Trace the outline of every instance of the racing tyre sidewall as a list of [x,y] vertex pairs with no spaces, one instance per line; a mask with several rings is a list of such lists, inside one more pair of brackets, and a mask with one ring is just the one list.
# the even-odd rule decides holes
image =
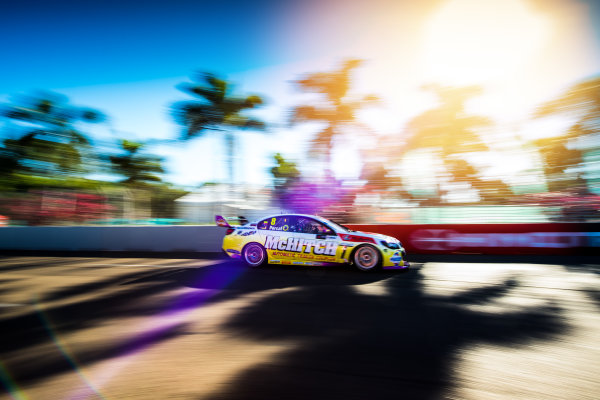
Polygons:
[[352,258],[354,266],[360,270],[364,272],[372,271],[377,269],[381,264],[381,256],[378,249],[373,246],[369,245],[362,245],[354,251]]
[[267,255],[266,251],[263,246],[258,243],[253,242],[246,245],[242,252],[242,261],[248,266],[252,268],[259,267],[267,263]]

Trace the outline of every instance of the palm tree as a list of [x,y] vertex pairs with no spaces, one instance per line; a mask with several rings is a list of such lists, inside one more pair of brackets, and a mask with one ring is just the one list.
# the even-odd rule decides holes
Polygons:
[[412,135],[408,139],[406,145],[407,150],[427,148],[436,148],[444,158],[444,161],[457,154],[475,151],[484,151],[488,149],[475,132],[478,128],[486,127],[492,124],[487,117],[467,115],[463,106],[467,100],[481,93],[481,89],[476,86],[453,88],[455,87],[444,87],[436,84],[424,85],[423,89],[431,91],[438,97],[439,103],[438,107],[427,111],[412,119],[407,126]]
[[18,170],[19,166],[19,155],[17,151],[6,146],[6,141],[4,141],[4,146],[0,148],[0,178],[6,177],[10,176],[14,172]]
[[10,152],[13,156],[13,168],[12,172],[16,172],[31,175],[58,175],[71,176],[86,171],[82,166],[82,152],[90,148],[87,142],[70,142],[64,143],[44,138],[40,138],[43,134],[36,132],[31,132],[18,139],[6,139],[4,142],[5,152]]
[[364,106],[378,102],[378,98],[373,95],[367,95],[351,98],[348,93],[351,83],[351,72],[361,64],[363,60],[351,59],[344,62],[340,69],[330,72],[312,73],[294,82],[301,91],[323,94],[325,101],[322,105],[301,105],[294,108],[291,119],[291,123],[310,122],[324,122],[326,125],[312,141],[310,156],[315,156],[324,154],[326,158],[326,167],[330,168],[331,155],[333,148],[333,141],[335,137],[342,134],[344,127],[357,124],[356,112]]
[[363,163],[360,179],[365,180],[367,185],[366,187],[371,190],[392,191],[396,193],[400,197],[406,199],[413,199],[414,197],[406,188],[406,186],[402,177],[391,173],[387,166],[387,163],[374,161]]
[[533,142],[539,151],[542,158],[544,172],[549,190],[553,191],[575,187],[585,187],[585,182],[580,173],[569,174],[565,170],[580,165],[583,161],[583,151],[568,145],[579,138],[597,136],[600,132],[600,77],[595,77],[572,86],[556,99],[544,103],[536,112],[535,116],[539,118],[557,114],[570,115],[576,118],[575,124],[562,136],[539,139]]
[[571,87],[567,90],[559,97],[542,105],[536,112],[536,116],[540,117],[562,113],[567,114],[571,114],[579,118],[577,123],[586,131],[582,133],[598,133],[600,130],[600,77],[595,77],[579,83]]
[[160,185],[147,185],[150,183],[159,183],[162,179],[157,175],[164,173],[162,166],[162,158],[156,156],[139,154],[145,144],[126,140],[120,140],[120,147],[125,154],[109,157],[113,172],[124,177],[121,181],[121,193],[123,197],[122,206],[123,216],[125,220],[142,219],[152,216],[152,203],[157,195],[161,190]]
[[90,123],[96,123],[105,121],[105,115],[98,111],[90,108],[74,106],[70,104],[66,96],[57,93],[46,91],[42,91],[32,95],[16,99],[14,104],[6,104],[0,108],[0,115],[13,120],[22,121],[34,126],[33,130],[38,130],[40,134],[52,135],[57,138],[62,137],[68,138],[77,137],[79,141],[87,141],[87,137],[75,128],[75,124],[79,121]]
[[590,134],[585,132],[581,125],[575,124],[565,135],[556,137],[550,137],[534,140],[533,144],[538,150],[540,154],[548,191],[559,191],[576,187],[585,187],[586,183],[579,172],[567,173],[567,169],[580,165],[583,161],[583,153],[580,149],[574,148],[569,148],[568,143],[580,136]]
[[121,149],[125,151],[125,155],[115,156],[110,156],[111,164],[114,172],[125,177],[122,183],[133,184],[151,182],[160,182],[161,178],[155,174],[165,173],[161,165],[162,159],[156,156],[140,155],[139,152],[144,146],[142,143],[125,140],[121,140],[120,145]]
[[259,95],[239,96],[234,95],[232,84],[209,73],[199,73],[194,83],[184,83],[178,86],[180,90],[197,98],[198,100],[176,102],[172,107],[173,115],[177,123],[185,127],[183,135],[184,140],[203,135],[208,131],[218,131],[224,133],[226,148],[229,181],[233,184],[234,178],[233,165],[235,137],[234,130],[247,129],[263,130],[265,126],[263,121],[244,115],[244,111],[255,108],[263,104],[263,100]]
[[90,139],[76,127],[77,122],[96,123],[104,121],[106,117],[98,111],[89,108],[73,106],[68,101],[67,97],[56,93],[48,92],[40,92],[33,95],[17,99],[13,103],[0,106],[0,115],[16,123],[20,131],[24,132],[19,139],[8,139],[4,141],[5,149],[16,157],[18,165],[17,169],[27,173],[47,173],[48,168],[60,174],[68,174],[84,171],[80,168],[82,161],[82,157],[90,145]]
[[276,196],[281,199],[292,186],[299,181],[301,174],[297,167],[296,163],[285,159],[280,153],[276,153],[273,157],[277,165],[272,167],[270,171],[273,177]]
[[[439,105],[435,108],[424,112],[411,120],[407,126],[410,134],[403,150],[430,149],[434,151],[440,156],[445,167],[452,176],[453,180],[459,182],[468,182],[475,188],[479,190],[480,196],[492,198],[496,197],[490,187],[490,183],[482,180],[473,166],[461,157],[466,153],[471,152],[485,151],[489,148],[483,143],[476,131],[490,125],[491,121],[487,117],[466,114],[465,105],[467,100],[481,93],[481,88],[477,86],[457,87],[444,87],[436,84],[424,85],[423,89],[431,91],[438,97]],[[506,193],[508,186],[501,181],[494,181],[495,187],[498,191]]]

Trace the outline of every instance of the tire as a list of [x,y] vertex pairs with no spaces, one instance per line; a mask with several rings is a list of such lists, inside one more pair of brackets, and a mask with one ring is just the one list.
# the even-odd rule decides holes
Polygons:
[[362,245],[357,248],[354,252],[352,258],[354,266],[360,270],[365,272],[370,271],[377,270],[381,263],[381,257],[379,252],[374,246],[368,245]]
[[248,243],[244,248],[242,252],[242,259],[245,264],[250,267],[254,268],[259,267],[267,263],[267,255],[266,251],[263,246],[258,243]]

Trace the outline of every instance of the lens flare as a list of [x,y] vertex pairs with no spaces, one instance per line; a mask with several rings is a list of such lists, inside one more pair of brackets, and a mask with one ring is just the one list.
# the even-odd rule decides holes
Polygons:
[[37,304],[37,310],[48,332],[62,355],[66,358],[80,378],[83,384],[73,390],[68,399],[76,400],[88,398],[92,393],[103,399],[107,399],[101,392],[100,388],[105,388],[108,383],[148,348],[159,339],[167,338],[176,329],[185,325],[190,314],[210,300],[238,278],[245,269],[225,267],[221,268],[217,267],[200,274],[200,279],[192,283],[190,287],[205,288],[204,290],[197,289],[193,292],[186,291],[172,301],[170,306],[147,321],[140,329],[137,335],[120,346],[120,353],[107,360],[97,371],[90,372],[86,375],[76,361],[70,354],[41,307]]

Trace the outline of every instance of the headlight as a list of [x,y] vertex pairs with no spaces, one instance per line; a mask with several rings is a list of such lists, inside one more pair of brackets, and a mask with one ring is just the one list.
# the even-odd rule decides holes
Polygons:
[[383,241],[382,239],[381,244],[391,249],[400,249],[401,247],[401,246],[400,242],[391,242]]

